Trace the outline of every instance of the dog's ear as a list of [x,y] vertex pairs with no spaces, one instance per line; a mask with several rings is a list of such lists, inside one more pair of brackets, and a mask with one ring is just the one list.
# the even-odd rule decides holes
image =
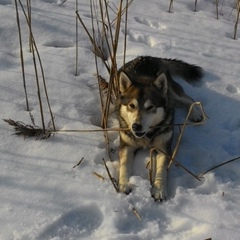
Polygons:
[[121,94],[122,94],[131,86],[132,82],[128,76],[123,72],[120,72],[119,77],[119,89]]
[[161,73],[154,81],[153,83],[158,89],[162,91],[165,96],[167,93],[168,87],[168,83],[167,78],[165,73]]

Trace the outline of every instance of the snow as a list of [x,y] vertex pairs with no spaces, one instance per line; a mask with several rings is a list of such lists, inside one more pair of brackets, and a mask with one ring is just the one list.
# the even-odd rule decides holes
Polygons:
[[[0,239],[7,240],[50,239],[54,240],[71,239],[117,239],[132,240],[145,239],[182,240],[225,239],[238,240],[240,235],[240,186],[239,161],[232,162],[205,175],[201,182],[197,180],[177,166],[172,166],[169,173],[169,198],[163,204],[154,202],[150,195],[145,160],[149,154],[143,152],[137,153],[134,173],[130,181],[136,186],[133,192],[127,196],[116,193],[108,177],[102,159],[107,159],[103,133],[60,133],[46,140],[25,139],[15,136],[12,128],[1,120],[0,125],[0,184],[1,188],[0,201]],[[129,8],[127,40],[127,61],[141,55],[148,55],[167,58],[178,58],[202,67],[206,73],[200,86],[191,86],[186,83],[180,82],[189,94],[197,101],[201,101],[209,118],[204,125],[187,127],[176,159],[197,175],[215,165],[240,156],[240,77],[239,40],[232,40],[235,21],[236,9],[232,10],[235,0],[220,1],[221,13],[217,21],[214,1],[198,0],[197,12],[193,12],[195,1],[173,1],[172,13],[167,13],[169,1],[150,0],[152,1],[137,0]],[[51,106],[58,129],[99,129],[100,117],[100,107],[94,59],[90,43],[83,29],[79,25],[79,75],[75,77],[75,1],[69,0],[60,5],[62,1],[52,0],[32,0],[32,24],[34,36],[39,50],[44,69]],[[31,124],[26,108],[20,61],[19,44],[14,1],[1,0],[0,5],[1,36],[0,47],[0,99],[1,119],[12,119]],[[22,31],[27,87],[31,111],[37,125],[41,125],[32,57],[28,49],[28,29],[22,12],[19,7]],[[91,27],[89,0],[79,4],[79,12],[87,26]],[[123,52],[121,46],[124,35],[122,30],[120,34],[120,46],[117,58],[120,68],[122,60]],[[117,177],[117,162],[106,161],[113,176]],[[178,109],[175,122],[182,122],[186,113]],[[45,99],[43,105],[46,125],[50,119]],[[117,150],[118,139],[114,139],[113,144]],[[93,172],[100,174],[105,180],[99,179]],[[74,168],[81,158],[85,158],[82,163]],[[103,65],[101,74],[105,74]],[[134,214],[133,208],[140,216]],[[176,138],[179,131],[176,127]]]

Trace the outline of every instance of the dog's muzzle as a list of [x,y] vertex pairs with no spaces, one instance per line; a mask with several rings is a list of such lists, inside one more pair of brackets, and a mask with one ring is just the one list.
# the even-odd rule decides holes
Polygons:
[[142,126],[141,124],[135,123],[133,124],[132,125],[132,131],[135,136],[135,137],[140,138],[144,137],[146,133],[146,132],[143,131]]

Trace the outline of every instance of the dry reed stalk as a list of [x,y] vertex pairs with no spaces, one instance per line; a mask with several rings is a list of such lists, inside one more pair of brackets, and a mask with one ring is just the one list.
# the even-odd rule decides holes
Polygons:
[[17,0],[15,0],[16,17],[17,21],[18,31],[19,36],[20,50],[20,55],[21,63],[22,73],[23,83],[25,95],[26,107],[27,111],[30,111],[29,106],[27,90],[26,85],[25,71],[24,62],[23,52],[22,43],[21,29],[19,15],[18,9]]
[[106,13],[107,19],[107,23],[109,28],[110,34],[110,38],[112,46],[112,51],[110,55],[111,59],[111,65],[109,82],[108,87],[109,87],[108,91],[107,98],[104,110],[102,114],[102,127],[107,127],[107,123],[110,105],[110,100],[113,93],[117,98],[118,92],[118,84],[116,80],[117,78],[117,69],[116,56],[117,52],[118,44],[120,29],[121,18],[122,6],[122,0],[120,0],[120,2],[117,15],[116,26],[115,33],[113,36],[112,31],[112,27],[110,21],[106,0],[104,0],[105,4]]
[[[36,82],[37,86],[37,92],[39,104],[40,110],[40,114],[42,122],[43,130],[45,133],[45,125],[44,116],[42,103],[41,94],[39,79],[37,67],[35,54],[35,50],[32,44],[32,54],[34,67],[35,73]],[[31,42],[33,43],[33,39]]]
[[86,26],[82,20],[78,12],[76,12],[77,17],[79,21],[84,29],[84,30],[87,34],[89,38],[89,39],[92,44],[94,48],[94,53],[99,57],[100,57],[105,66],[108,71],[110,71],[109,67],[106,63],[102,54],[97,45],[96,45],[94,40],[88,30]]
[[150,161],[149,176],[150,184],[153,185],[154,181],[153,173],[155,172],[156,168],[156,160],[153,158],[154,152],[158,151],[165,155],[169,160],[173,162],[178,166],[195,178],[200,181],[202,180],[197,176],[197,175],[193,173],[179,162],[177,160],[170,156],[166,153],[160,149],[158,148],[151,148],[150,151]]
[[36,137],[37,141],[39,139],[48,139],[52,134],[51,126],[51,122],[49,122],[48,127],[45,131],[34,124],[34,122],[32,119],[33,125],[25,124],[19,121],[16,122],[10,119],[5,119],[3,120],[9,124],[9,125],[13,126],[16,132],[15,131],[15,135],[22,136],[25,138],[32,137]]
[[92,174],[99,178],[99,179],[104,180],[106,179],[101,175],[96,172],[92,172]]
[[213,167],[212,167],[209,169],[203,172],[198,175],[199,178],[204,177],[202,176],[213,170],[229,163],[233,162],[237,160],[240,160],[240,156],[235,158],[234,158],[230,160],[224,162]]
[[127,31],[128,15],[128,8],[129,4],[128,0],[126,0],[126,4],[125,9],[126,9],[125,18],[125,22],[124,37],[124,48],[123,63],[123,67],[125,64],[126,54],[127,38]]
[[[111,36],[112,36],[111,26],[107,23],[109,22],[106,23],[106,20],[109,20],[108,9],[107,11],[107,7],[105,4],[105,10],[104,12],[104,7],[101,0],[99,0],[99,5],[101,18],[100,22],[102,23],[101,28],[98,24],[98,34],[99,32],[98,39],[100,45],[101,51],[102,51],[105,58],[106,61],[110,55],[111,60],[112,58],[111,52],[112,53],[110,45],[108,38],[108,31],[109,31]],[[113,38],[110,38],[110,39],[111,40]],[[98,15],[96,14],[95,14],[96,16]],[[97,23],[99,22],[98,20]],[[107,46],[107,50],[106,48]]]
[[219,0],[215,0],[216,10],[216,15],[217,19],[219,19],[219,15],[218,6]]
[[87,133],[102,132],[114,132],[127,131],[131,130],[128,128],[108,128],[104,129],[94,129],[90,130],[92,129],[86,130],[88,129],[84,130],[57,130],[51,132],[55,133]]
[[200,180],[198,176],[193,173],[181,164],[175,160],[176,155],[179,148],[182,137],[186,126],[189,125],[188,122],[187,122],[194,106],[196,105],[200,106],[201,111],[203,116],[203,121],[199,123],[194,123],[191,125],[199,125],[204,123],[207,117],[203,108],[202,104],[199,102],[194,102],[190,107],[187,115],[185,120],[183,124],[173,124],[177,126],[182,126],[181,130],[180,128],[180,133],[175,146],[172,156],[169,156],[160,149],[156,148],[151,148],[150,151],[150,161],[149,178],[152,185],[153,183],[153,172],[155,171],[156,167],[156,162],[153,158],[153,152],[158,151],[162,152],[170,161],[168,166],[168,170],[169,169],[172,163],[173,162],[174,162],[183,169],[198,180]]
[[[42,76],[43,85],[46,98],[49,111],[51,117],[51,121],[54,131],[55,129],[55,124],[53,114],[51,109],[48,95],[47,90],[45,76],[41,60],[39,52],[34,38],[29,20],[27,17],[26,11],[25,11],[23,6],[21,0],[19,0],[19,3],[21,7],[27,22],[32,40],[32,50],[33,58],[35,69],[35,73],[37,74],[37,69],[36,64],[34,48],[36,51],[36,52]],[[44,119],[43,114],[43,110],[41,105],[42,105],[40,93],[40,88],[38,88],[38,95],[40,100],[39,105],[40,103],[41,120],[42,119],[43,128],[45,131],[45,125],[43,119]],[[38,74],[37,76],[36,74],[36,79],[37,85],[39,85],[38,78]]]
[[[108,84],[107,95],[105,103],[102,108],[102,115],[101,124],[102,128],[107,128],[108,118],[110,106],[113,97],[117,98],[118,88],[118,84],[116,80],[117,78],[117,69],[116,56],[117,52],[119,35],[120,31],[120,27],[122,12],[122,0],[120,1],[117,14],[115,31],[113,34],[112,28],[113,24],[110,19],[109,12],[109,6],[107,0],[101,1],[99,0],[99,5],[101,17],[102,26],[100,31],[100,28],[98,24],[98,31],[102,34],[99,34],[102,45],[102,47],[100,48],[97,46],[100,51],[101,51],[101,55],[106,57],[108,56],[110,57],[111,67],[107,69],[110,75]],[[109,157],[111,160],[109,144],[108,132],[105,132],[105,139]],[[92,19],[93,19],[93,12],[91,9]],[[93,45],[96,46],[96,42],[93,41]],[[95,17],[97,20],[97,15],[95,11]],[[93,28],[93,35],[95,34],[95,30]],[[100,92],[100,98],[102,97],[101,90]],[[93,37],[94,41],[97,38]],[[93,4],[91,1],[91,8]],[[100,58],[103,60],[106,60],[104,58]],[[106,46],[103,46],[104,42]],[[92,23],[93,27],[95,25]]]
[[82,157],[79,162],[75,165],[72,167],[75,168],[78,166],[83,162],[84,158],[85,157]]
[[[131,5],[134,0],[125,0],[128,1],[126,5],[122,10],[121,16],[122,15],[125,13],[126,13],[126,10],[127,12],[130,5]],[[111,25],[115,25],[115,23],[117,19],[116,17],[111,23]]]
[[198,11],[197,10],[197,1],[199,0],[195,0],[195,5],[194,12]]
[[[101,87],[102,86],[101,82],[101,78],[99,77],[99,73],[97,61],[97,56],[95,53],[95,63],[96,67],[99,91],[101,106],[101,112],[103,113],[105,108],[105,107],[103,99],[103,95]],[[104,57],[104,51],[103,44],[101,48],[100,49],[96,43],[96,40],[94,24],[93,19],[94,19],[93,10],[93,4],[92,0],[91,0],[90,4],[92,21],[93,39],[94,43],[94,47],[95,49],[97,45],[97,48],[101,51],[101,55]],[[111,153],[109,145],[109,138],[108,133],[106,130],[104,133],[105,142],[109,159],[111,160]],[[102,25],[102,29],[104,32],[103,38],[104,37],[105,37],[105,41],[108,43],[107,37],[107,33],[105,31],[103,12],[102,8],[101,1],[99,1],[101,8]],[[103,126],[103,122],[105,122],[102,117],[101,124],[102,128]],[[96,11],[96,7],[95,10],[95,15],[97,15]],[[99,26],[97,23],[98,27],[98,32],[99,30]],[[110,52],[110,48],[109,47],[109,52]],[[105,129],[107,126],[106,124],[106,126]],[[107,45],[109,46],[109,44]],[[103,118],[103,114],[102,115]],[[103,40],[104,42],[104,39]]]
[[[204,110],[202,105],[201,102],[194,102],[190,107],[187,115],[185,120],[183,124],[176,144],[172,155],[172,159],[175,159],[175,157],[176,155],[181,141],[185,128],[187,125],[188,120],[194,106],[198,105],[200,107],[203,117],[203,121],[202,121],[198,123],[196,123],[196,125],[200,125],[204,123],[207,117]],[[171,160],[169,164],[168,168],[171,166],[172,162],[173,161]]]
[[170,0],[169,8],[168,12],[170,13],[172,8],[173,2],[173,0]]
[[133,207],[132,210],[134,214],[135,214],[139,221],[142,221],[142,219],[140,215],[137,211],[135,207]]
[[[75,61],[75,76],[78,76],[78,18],[76,14],[75,25],[76,23],[75,33],[76,41],[75,43],[76,47],[75,52],[76,50],[75,54],[76,52]],[[76,0],[75,6],[76,10],[77,13],[78,11],[78,0]]]
[[109,178],[111,182],[117,193],[119,192],[119,191],[116,180],[112,177],[110,172],[107,166],[105,159],[104,158],[102,159],[106,170]]
[[[31,0],[27,0],[27,10],[28,14],[29,26],[30,30],[32,28],[31,23],[32,25],[31,18]],[[29,30],[29,52],[32,52],[32,41],[31,43],[32,39],[31,34]]]
[[68,0],[64,0],[64,2],[63,0],[61,4],[58,5],[61,6]]
[[235,24],[234,29],[234,35],[233,39],[236,39],[237,29],[239,20],[240,12],[240,0],[238,0],[237,3],[237,15]]
[[[24,136],[25,138],[30,137],[35,137],[38,139],[46,139],[53,135],[53,134],[60,133],[89,133],[106,132],[110,132],[129,131],[128,127],[127,129],[121,128],[114,128],[102,129],[82,130],[55,130],[51,128],[52,124],[50,121],[48,124],[47,130],[46,128],[44,133],[44,130],[36,125],[35,126],[34,120],[31,114],[30,113],[31,120],[33,124],[32,125],[23,123],[24,122],[19,121],[15,121],[11,119],[2,119],[6,122],[11,126],[13,126],[16,132],[15,134],[20,136]],[[44,137],[39,137],[40,135]]]

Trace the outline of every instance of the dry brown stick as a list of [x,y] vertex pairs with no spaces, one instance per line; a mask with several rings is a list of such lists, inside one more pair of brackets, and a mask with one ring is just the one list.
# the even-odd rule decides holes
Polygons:
[[199,0],[195,0],[195,5],[194,12],[198,11],[197,10],[197,1]]
[[128,0],[126,1],[126,5],[125,10],[126,8],[125,17],[125,27],[124,32],[125,30],[124,35],[124,48],[123,63],[123,67],[125,64],[126,54],[127,38],[127,31],[128,15],[128,4],[129,4]]
[[[111,175],[109,170],[106,164],[106,162],[104,158],[102,159],[104,163],[104,165],[105,167],[109,178],[117,193],[119,192],[119,191],[116,181]],[[133,206],[132,209],[132,210],[136,217],[141,221],[142,221],[142,219],[140,215],[137,211],[135,207],[134,208],[133,204],[129,203]]]
[[[150,151],[150,162],[151,160],[150,167],[152,168],[151,171],[156,168],[155,167],[156,161],[153,161],[153,153],[154,151],[158,151],[162,153],[171,161],[175,163],[184,170],[198,180],[201,181],[201,180],[197,175],[193,173],[184,166],[179,162],[172,157],[167,154],[162,150],[158,148],[151,148]],[[153,172],[149,173],[151,181],[151,185],[153,182],[153,180],[152,173]]]
[[[42,63],[41,60],[39,52],[34,38],[31,27],[29,21],[29,20],[22,4],[21,0],[19,0],[19,2],[27,22],[31,36],[32,40],[31,42],[32,44],[32,50],[33,52],[33,47],[35,48],[37,55],[40,66],[42,77],[44,89],[47,102],[49,110],[50,115],[51,117],[51,121],[54,129],[55,131],[55,123],[52,111],[50,105],[47,89],[46,84],[45,76]],[[38,76],[35,77],[38,78]],[[44,122],[43,125],[45,125]],[[36,73],[36,70],[35,71]]]
[[170,13],[172,8],[173,0],[170,0],[169,8],[168,12]]
[[53,130],[53,133],[62,133],[60,132],[67,133],[86,133],[101,132],[114,132],[125,131],[129,131],[129,128],[108,128],[104,129],[90,129],[74,130]]
[[199,178],[211,171],[222,166],[235,161],[240,159],[240,155],[239,157],[237,157],[233,159],[226,161],[213,167],[212,167],[209,169],[203,172],[198,175]]
[[[122,0],[120,2],[117,15],[117,23],[115,31],[115,35],[113,37],[112,28],[109,17],[108,6],[107,1],[105,0],[104,3],[105,3],[105,7],[107,24],[109,31],[110,35],[110,39],[112,47],[112,51],[110,51],[111,65],[110,72],[110,80],[109,78],[107,97],[103,110],[102,114],[102,118],[101,125],[103,129],[107,128],[107,125],[111,100],[113,96],[116,97],[118,92],[118,86],[117,81],[115,81],[117,78],[117,69],[116,58],[118,42],[120,29],[121,16],[122,6]],[[107,146],[108,154],[108,155],[111,160],[111,157],[109,145],[108,132],[105,132],[106,146]],[[108,43],[108,49],[110,50],[110,45],[109,45],[106,32],[104,32],[107,43]],[[105,25],[105,21],[103,18],[103,10],[102,12],[102,21]],[[101,9],[103,8],[103,7],[100,3]],[[105,31],[105,26],[103,26],[104,31]]]
[[72,167],[75,168],[81,164],[84,159],[84,157],[82,157],[79,162],[75,165]]
[[78,19],[83,27],[89,38],[94,48],[95,54],[101,58],[103,63],[108,71],[110,71],[110,69],[108,65],[107,65],[105,61],[102,53],[99,49],[94,43],[94,40],[88,30],[81,18],[77,10],[76,13]]
[[17,0],[15,0],[16,15],[18,30],[19,35],[20,51],[21,66],[22,70],[23,86],[24,86],[25,98],[27,111],[30,111],[29,107],[28,96],[26,86],[25,69],[24,64],[24,60],[22,46],[22,44],[21,29],[20,24],[19,15],[17,3]]
[[[111,60],[112,58],[112,54],[110,44],[108,39],[108,35],[107,30],[110,32],[110,36],[112,36],[112,31],[111,27],[109,23],[109,16],[108,11],[105,4],[105,14],[103,10],[104,8],[104,7],[102,3],[102,0],[99,0],[100,10],[101,15],[102,29],[101,34],[101,38],[103,38],[102,43],[106,42],[107,46],[108,55],[109,53]],[[107,18],[107,24],[106,22],[105,18]],[[112,38],[109,39],[112,40]]]
[[64,0],[61,4],[58,5],[61,6],[68,0]]
[[101,175],[96,172],[92,172],[92,174],[99,178],[103,180],[105,180],[105,178]]
[[236,39],[237,30],[238,24],[240,13],[240,1],[238,0],[237,5],[237,16],[234,28],[234,39]]
[[135,214],[139,221],[142,221],[142,219],[140,215],[137,211],[135,207],[133,207],[132,210],[134,214]]
[[[194,106],[197,105],[199,105],[202,112],[203,117],[203,121],[196,124],[198,124],[199,125],[204,123],[206,119],[207,118],[203,108],[201,102],[194,102],[190,107],[187,115],[185,120],[183,124],[176,144],[172,155],[172,159],[176,159],[175,158],[175,157],[177,153],[182,137],[186,126],[187,126],[187,122],[192,111]],[[168,168],[171,166],[172,162],[173,161],[171,160],[169,164]]]
[[39,78],[38,73],[37,62],[36,64],[35,48],[33,46],[34,41],[33,38],[31,42],[32,44],[32,48],[31,46],[32,52],[33,62],[35,73],[36,82],[37,88],[38,102],[39,100],[40,114],[42,123],[43,131],[45,132],[46,129],[45,126],[44,116],[43,109],[41,94]]
[[[127,0],[128,2],[128,3],[122,10],[121,15],[122,15],[127,11],[127,7],[128,9],[131,4],[132,4],[133,0]],[[111,26],[114,25],[117,19],[117,17],[111,22]],[[113,8],[112,10],[114,11]]]
[[217,19],[219,19],[218,6],[219,0],[215,0],[216,8],[216,15]]
[[[75,60],[75,76],[78,76],[78,19],[76,14],[75,24],[76,24],[75,30],[76,46],[76,50],[75,48],[76,53]],[[76,10],[77,13],[78,10],[78,0],[76,0],[75,6]]]
[[111,174],[107,166],[106,162],[104,158],[102,158],[105,168],[107,172],[108,176],[111,181],[111,182],[115,189],[117,193],[119,192],[118,185],[117,187],[116,181],[111,175]]
[[[30,30],[31,28],[31,0],[27,0],[27,8],[29,24]],[[29,50],[31,53],[32,49],[32,45],[31,41],[32,41],[31,33],[29,31]]]

